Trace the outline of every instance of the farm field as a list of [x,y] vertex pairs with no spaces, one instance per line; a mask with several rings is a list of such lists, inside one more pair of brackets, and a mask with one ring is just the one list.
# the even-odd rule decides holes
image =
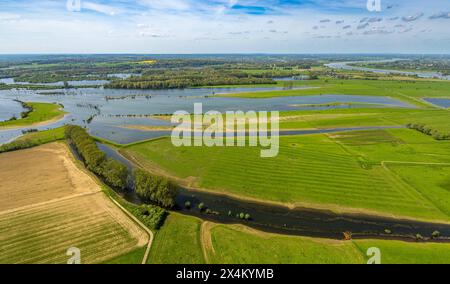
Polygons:
[[168,138],[133,145],[120,150],[124,154],[133,158],[142,166],[159,173],[174,177],[186,186],[200,188],[247,198],[284,203],[292,206],[299,205],[316,208],[324,208],[347,212],[367,212],[382,215],[423,219],[449,221],[449,216],[411,185],[383,166],[382,161],[392,160],[426,162],[449,162],[448,150],[450,146],[448,141],[435,141],[430,137],[409,129],[390,129],[327,135],[312,135],[280,137],[280,155],[271,159],[264,159],[259,156],[259,148],[249,147],[242,148],[174,147]]
[[145,245],[149,239],[146,233],[131,220],[118,208],[108,200],[97,183],[87,174],[78,168],[65,144],[61,143],[53,143],[30,149],[1,154],[0,159],[1,172],[0,177],[2,181],[0,188],[0,263],[65,263],[69,259],[65,252],[72,247],[80,248],[82,263],[100,263],[135,250]]
[[150,264],[201,264],[205,263],[204,257],[202,251],[200,236],[200,228],[202,221],[199,219],[192,217],[185,216],[175,213],[171,213],[166,220],[164,225],[156,234],[148,262]]
[[26,118],[17,118],[17,120],[13,120],[0,122],[0,130],[14,127],[29,126],[37,126],[56,121],[64,117],[65,112],[63,111],[61,106],[57,104],[41,103],[30,102],[25,104],[32,108],[32,110]]

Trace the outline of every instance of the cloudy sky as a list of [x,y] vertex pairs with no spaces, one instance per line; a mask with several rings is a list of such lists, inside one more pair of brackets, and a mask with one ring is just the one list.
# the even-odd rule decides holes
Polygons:
[[381,11],[367,8],[367,0],[158,0],[6,0],[0,0],[0,53],[375,53],[450,53],[450,0],[381,0]]

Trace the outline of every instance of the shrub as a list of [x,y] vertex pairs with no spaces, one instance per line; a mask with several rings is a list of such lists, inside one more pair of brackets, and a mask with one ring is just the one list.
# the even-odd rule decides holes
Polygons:
[[128,204],[122,204],[124,207],[144,224],[148,227],[152,229],[159,229],[162,225],[167,215],[167,211],[159,207],[150,205],[143,205],[139,206],[132,204],[126,203]]
[[440,232],[438,231],[434,231],[432,234],[432,238],[435,239],[440,237]]

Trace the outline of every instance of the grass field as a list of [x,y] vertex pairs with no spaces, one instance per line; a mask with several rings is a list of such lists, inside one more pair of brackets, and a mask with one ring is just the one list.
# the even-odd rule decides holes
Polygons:
[[219,225],[211,228],[211,236],[213,247],[209,252],[212,263],[247,264],[283,264],[287,263],[300,264],[366,264],[368,259],[367,252],[369,248],[375,247],[381,250],[381,264],[439,264],[450,263],[450,245],[434,243],[412,243],[397,241],[371,240],[335,241],[323,239],[285,236],[263,233],[241,226],[233,226]]
[[28,133],[16,139],[16,141],[24,141],[26,140],[35,142],[40,144],[44,144],[55,141],[65,139],[65,127],[58,127],[60,128],[55,128],[50,130],[46,130],[37,132]]
[[213,248],[208,251],[212,263],[223,264],[296,264],[324,264],[363,263],[364,259],[359,250],[354,246],[352,242],[346,242],[277,235],[273,235],[259,232],[245,227],[237,226],[226,226],[220,225],[212,228],[210,234]]
[[81,251],[81,263],[100,263],[128,253],[146,245],[148,238],[147,234],[143,231],[106,197],[97,183],[76,165],[67,147],[62,143],[53,143],[31,149],[2,154],[0,156],[0,178],[2,182],[0,186],[0,263],[65,263],[69,259],[65,252],[71,247],[78,247]]
[[432,165],[410,164],[405,164],[391,163],[386,165],[390,169],[418,191],[426,198],[432,202],[438,208],[443,212],[450,216],[450,163],[446,165]]
[[[398,241],[372,240],[364,240],[342,241],[264,233],[241,225],[222,225],[205,222],[200,226],[201,220],[194,218],[176,214],[169,216],[169,220],[163,228],[162,232],[157,234],[149,263],[162,263],[171,264],[175,263],[188,264],[208,263],[213,264],[364,264],[368,261],[367,250],[373,247],[379,248],[381,252],[381,264],[412,264],[416,263],[431,264],[448,263],[450,259],[450,245],[435,243],[414,243]],[[206,262],[201,254],[205,250]]]
[[151,170],[177,178],[186,185],[251,198],[322,208],[334,209],[338,211],[352,211],[411,217],[430,220],[448,220],[449,216],[442,211],[433,201],[423,195],[415,188],[382,165],[382,161],[388,160],[427,162],[450,162],[449,152],[450,142],[446,141],[438,142],[427,136],[412,130],[405,129],[377,130],[371,132],[350,132],[346,134],[293,136],[280,137],[280,153],[277,157],[269,159],[260,158],[260,149],[252,147],[239,148],[213,147],[187,147],[177,148],[172,145],[170,139],[163,139],[134,145],[121,150],[125,154],[134,158],[141,165]]
[[156,234],[148,262],[152,264],[201,264],[205,263],[200,242],[200,230],[201,220],[193,217],[184,216],[176,213],[171,213],[166,220],[164,225]]
[[421,100],[421,98],[428,97],[450,97],[450,82],[444,81],[426,81],[416,80],[412,81],[398,80],[349,80],[327,79],[320,80],[300,81],[296,82],[296,86],[303,86],[320,87],[316,88],[299,90],[290,90],[263,92],[253,92],[224,95],[224,96],[254,98],[264,98],[282,96],[297,96],[310,95],[333,94],[355,95],[384,96],[393,97],[420,107],[429,107],[431,105]]
[[367,240],[366,240],[358,240],[354,242],[364,255],[368,248],[375,247],[380,249],[381,253],[381,263],[384,264],[446,264],[450,263],[450,245],[448,244],[431,243],[425,244],[400,242],[400,241]]
[[19,127],[26,126],[36,126],[55,121],[63,117],[65,113],[60,105],[56,104],[44,103],[37,103],[31,102],[26,104],[33,109],[26,118],[19,119],[15,120],[7,121],[0,122],[0,129],[5,128]]
[[417,123],[424,124],[445,133],[450,133],[450,111],[439,109],[415,109],[393,108],[358,108],[356,109],[339,109],[317,110],[282,112],[280,119],[280,129],[291,129],[314,128],[324,129],[331,128],[375,126],[404,126],[410,123]]

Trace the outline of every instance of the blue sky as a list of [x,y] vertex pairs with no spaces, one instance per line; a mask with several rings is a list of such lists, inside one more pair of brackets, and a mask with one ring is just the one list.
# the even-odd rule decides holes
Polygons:
[[382,11],[368,11],[367,0],[261,0],[110,0],[0,0],[0,53],[375,53],[450,53],[450,0],[380,0]]

